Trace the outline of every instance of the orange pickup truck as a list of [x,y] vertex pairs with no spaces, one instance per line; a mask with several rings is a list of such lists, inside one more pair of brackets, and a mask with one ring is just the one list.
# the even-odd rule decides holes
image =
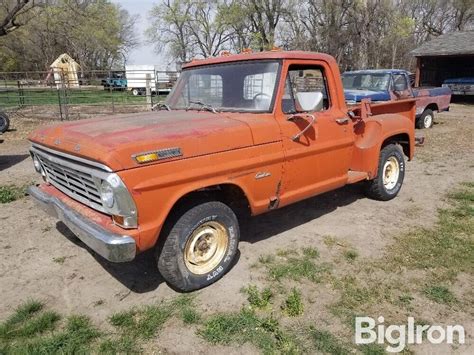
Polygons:
[[62,221],[91,249],[112,263],[132,261],[138,253],[154,248],[158,270],[173,288],[187,291],[205,287],[222,277],[231,267],[238,248],[241,224],[247,216],[260,214],[327,191],[358,182],[364,184],[368,196],[380,200],[390,200],[400,192],[405,172],[405,157],[412,160],[415,146],[414,125],[416,102],[412,99],[376,104],[365,103],[347,110],[339,69],[334,59],[329,55],[306,52],[271,51],[259,53],[246,53],[192,61],[186,65],[166,101],[151,112],[69,122],[39,129],[30,135],[31,154],[36,171],[43,176],[44,183],[29,188],[29,193],[43,209]]

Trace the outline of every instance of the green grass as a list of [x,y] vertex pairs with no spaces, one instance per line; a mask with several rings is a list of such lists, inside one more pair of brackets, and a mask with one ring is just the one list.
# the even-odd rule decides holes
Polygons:
[[7,185],[5,186],[0,186],[0,203],[5,204],[5,203],[9,203],[17,200],[25,196],[26,196],[26,188],[30,185],[20,186],[11,185]]
[[190,294],[186,294],[178,297],[172,302],[171,307],[175,310],[173,311],[178,313],[182,321],[186,324],[195,324],[201,322],[201,315],[197,310],[195,304],[195,297]]
[[4,326],[13,326],[31,318],[37,313],[43,309],[44,305],[43,303],[35,300],[29,300],[15,309],[13,315],[9,317],[3,325]]
[[[380,309],[388,304],[397,307],[397,312],[401,306],[407,311],[413,310],[415,298],[411,294],[416,293],[440,304],[450,306],[454,304],[462,305],[446,285],[455,281],[460,272],[472,274],[474,267],[474,211],[473,207],[474,197],[474,184],[468,183],[462,185],[460,189],[448,195],[448,201],[452,206],[438,211],[439,219],[433,228],[418,228],[396,237],[395,243],[388,248],[383,258],[370,261],[358,260],[345,254],[346,258],[352,263],[351,272],[358,277],[351,276],[333,277],[332,282],[335,289],[339,290],[340,296],[338,300],[330,306],[330,311],[350,324],[357,314],[366,314],[368,309]],[[404,270],[424,273],[424,278],[405,278]],[[392,276],[387,279],[383,277],[384,273]]]
[[200,322],[201,320],[201,316],[197,310],[193,308],[185,308],[181,310],[181,317],[182,321],[186,324],[195,324]]
[[140,352],[140,344],[145,341],[155,336],[171,317],[181,317],[185,324],[194,324],[200,322],[200,315],[196,310],[194,304],[194,297],[190,295],[184,295],[171,300],[160,303],[117,313],[111,316],[109,321],[115,330],[109,333],[101,331],[93,326],[89,318],[81,315],[73,315],[62,321],[59,314],[53,311],[45,311],[43,303],[36,301],[29,301],[18,307],[10,317],[0,324],[0,354],[50,354],[55,353],[66,354],[105,353],[109,354],[124,353],[135,353]]
[[349,347],[345,345],[337,338],[331,333],[327,331],[323,331],[310,327],[309,331],[310,337],[315,349],[322,353],[328,354],[339,355],[344,355],[350,353]]
[[124,332],[124,333],[132,336],[138,338],[148,339],[155,335],[163,326],[166,321],[172,317],[172,309],[167,305],[150,305],[143,308],[139,309],[122,312],[116,314],[111,317],[110,322],[111,324]]
[[352,262],[358,257],[358,255],[357,251],[353,250],[346,250],[344,253],[344,257],[347,261]]
[[53,261],[54,262],[60,264],[64,264],[65,261],[67,257],[65,256],[61,256],[63,257],[56,257],[52,259]]
[[[71,89],[67,91],[67,96],[60,99],[72,105],[87,104],[93,105],[96,104],[124,104],[146,104],[146,96],[134,96],[128,91],[110,91],[98,89]],[[20,96],[19,91],[0,92],[0,107],[13,107],[22,104],[27,106],[54,105],[59,105],[59,100],[58,91],[54,88],[52,89],[28,89],[23,91],[23,96]],[[158,102],[162,97],[153,96],[153,102]]]
[[0,353],[5,354],[38,354],[61,353],[85,353],[91,351],[91,345],[100,334],[98,330],[93,326],[88,318],[84,316],[72,316],[66,319],[66,323],[62,329],[59,329],[61,316],[53,311],[43,311],[44,306],[41,302],[35,301],[29,301],[16,309],[13,314],[4,323],[0,324]]
[[435,286],[429,286],[425,287],[424,292],[427,298],[428,298],[438,303],[444,304],[448,304],[449,305],[454,303],[457,301],[455,296],[454,295],[447,287],[438,285],[433,285]]
[[294,317],[302,315],[304,311],[304,305],[301,296],[301,292],[295,288],[292,288],[282,307],[282,310],[291,317]]
[[203,339],[212,344],[231,345],[241,345],[247,343],[252,344],[265,353],[283,353],[287,354],[299,352],[299,347],[292,336],[288,333],[282,330],[277,320],[271,317],[264,317],[258,316],[252,309],[244,308],[239,313],[224,313],[215,315],[206,320],[202,328],[197,332]]
[[243,293],[247,294],[247,299],[251,306],[260,309],[264,309],[270,306],[273,297],[273,293],[269,287],[265,288],[261,291],[254,285],[250,285],[247,287],[242,289]]
[[129,336],[125,335],[117,339],[112,338],[103,340],[98,347],[99,353],[104,354],[133,354],[140,353],[140,349],[136,342],[136,340]]
[[311,259],[315,259],[319,257],[319,252],[316,248],[312,247],[304,247],[306,248],[302,248],[303,255]]
[[439,219],[435,227],[430,229],[418,228],[397,238],[396,242],[389,250],[384,260],[383,265],[386,270],[403,267],[410,269],[428,270],[437,281],[453,281],[460,272],[472,272],[474,268],[474,224],[474,183],[464,183],[460,189],[448,195],[452,207],[440,210],[438,214]]
[[316,282],[320,282],[323,276],[329,273],[330,269],[329,264],[320,264],[316,263],[319,253],[315,248],[304,248],[301,255],[297,250],[279,251],[277,254],[279,258],[269,255],[260,257],[259,261],[267,270],[270,279],[273,280],[280,281],[283,279],[287,279],[299,281],[304,278]]
[[362,354],[367,355],[383,355],[387,354],[383,345],[377,344],[367,344],[369,345],[364,345],[360,347]]

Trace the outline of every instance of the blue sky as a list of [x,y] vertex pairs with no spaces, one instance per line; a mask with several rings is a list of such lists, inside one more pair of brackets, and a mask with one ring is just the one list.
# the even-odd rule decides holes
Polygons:
[[[153,46],[145,43],[144,32],[149,25],[148,18],[148,13],[157,1],[131,0],[112,0],[113,3],[120,4],[122,8],[126,9],[131,15],[138,15],[139,17],[136,24],[136,31],[138,36],[142,43],[138,47],[131,51],[128,57],[127,64],[146,64],[161,65],[165,70],[169,61],[170,60],[153,52]],[[170,69],[174,69],[174,65],[173,67]]]

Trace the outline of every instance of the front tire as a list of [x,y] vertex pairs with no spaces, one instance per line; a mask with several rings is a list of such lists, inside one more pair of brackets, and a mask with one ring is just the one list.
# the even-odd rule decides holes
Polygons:
[[230,270],[237,252],[240,235],[238,221],[234,212],[225,204],[216,201],[202,203],[193,207],[182,213],[166,235],[161,236],[164,240],[156,255],[158,268],[162,276],[172,287],[181,291],[193,291],[207,286],[219,280],[224,274]]
[[390,200],[396,197],[400,190],[403,183],[405,172],[405,162],[403,154],[400,148],[394,144],[389,144],[382,149],[380,153],[378,170],[376,178],[367,182],[365,191],[367,196],[375,200],[386,201]]
[[425,109],[422,114],[417,120],[416,118],[416,128],[423,129],[427,129],[432,127],[434,123],[434,112],[430,109]]

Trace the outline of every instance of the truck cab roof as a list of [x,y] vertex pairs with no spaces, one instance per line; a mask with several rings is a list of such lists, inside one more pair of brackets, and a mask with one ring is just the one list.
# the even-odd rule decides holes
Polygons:
[[184,69],[196,66],[218,64],[229,62],[255,60],[263,60],[267,59],[271,60],[286,59],[320,60],[333,64],[337,64],[335,60],[332,56],[323,53],[303,51],[294,51],[272,50],[271,51],[257,52],[248,52],[236,54],[224,54],[220,56],[204,59],[195,59],[183,65],[183,69]]

